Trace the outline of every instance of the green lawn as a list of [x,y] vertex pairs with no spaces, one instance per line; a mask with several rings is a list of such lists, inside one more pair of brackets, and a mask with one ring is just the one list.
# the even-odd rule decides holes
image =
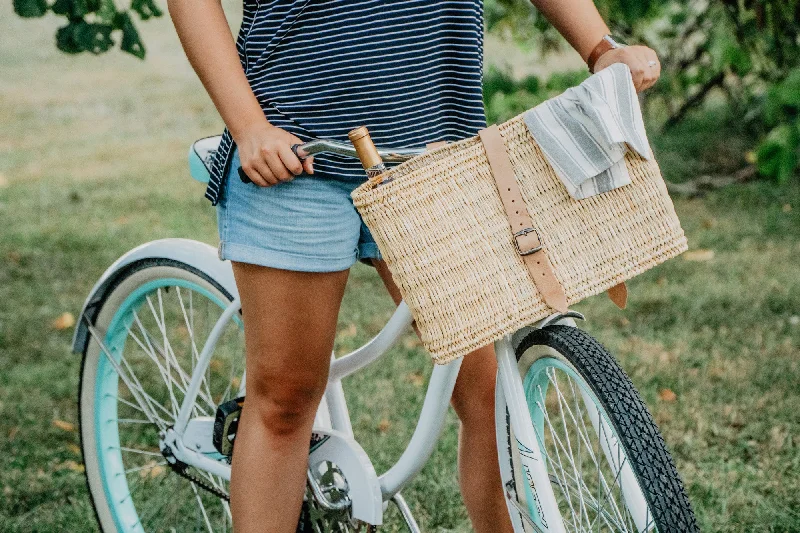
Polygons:
[[[181,52],[167,19],[143,26],[150,57],[144,63],[118,52],[102,57],[60,55],[54,48],[54,20],[22,21],[11,15],[10,2],[0,7],[0,220],[0,530],[13,532],[88,531],[96,529],[79,462],[76,401],[80,357],[69,352],[72,328],[58,330],[53,322],[66,311],[76,316],[93,283],[113,260],[136,244],[163,237],[187,237],[217,245],[215,213],[203,196],[203,187],[188,178],[185,155],[191,140],[221,131],[221,122]],[[619,312],[602,296],[577,306],[590,318],[585,326],[617,355],[654,414],[675,457],[704,531],[800,531],[800,186],[796,183],[781,189],[761,182],[724,189],[701,199],[675,201],[695,254],[673,260],[632,281],[630,307]],[[431,365],[411,333],[384,361],[346,384],[357,436],[381,470],[397,458],[410,435],[424,390],[419,377],[430,374]],[[446,431],[430,463],[405,493],[426,531],[469,530],[455,480],[456,422],[451,413]],[[371,269],[356,267],[341,315],[337,351],[347,351],[373,335],[393,309]],[[676,138],[654,141],[666,173],[685,171],[686,156],[716,158]]]

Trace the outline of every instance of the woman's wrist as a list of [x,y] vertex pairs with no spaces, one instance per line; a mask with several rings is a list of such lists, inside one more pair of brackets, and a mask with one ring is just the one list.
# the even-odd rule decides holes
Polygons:
[[610,34],[610,30],[605,26],[601,28],[597,28],[592,33],[592,37],[585,39],[581,44],[580,49],[576,49],[585,63],[588,63],[590,56],[603,41],[605,36]]
[[604,54],[616,49],[621,48],[625,45],[614,38],[609,34],[605,34],[602,38],[595,46],[589,55],[585,60],[590,72],[595,73],[595,64]]
[[261,109],[259,107],[258,112],[247,113],[245,117],[240,118],[228,125],[228,129],[235,142],[239,144],[241,139],[251,136],[255,133],[274,127],[266,118]]

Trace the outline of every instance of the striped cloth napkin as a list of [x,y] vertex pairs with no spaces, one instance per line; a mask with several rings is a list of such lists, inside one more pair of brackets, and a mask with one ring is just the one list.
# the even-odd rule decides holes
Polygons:
[[560,95],[546,101],[526,112],[522,118],[559,178],[573,198],[582,199],[632,183],[623,158],[628,147],[646,159],[652,157],[643,122],[639,103],[629,68],[626,64],[616,63],[589,77],[577,87],[570,88]]

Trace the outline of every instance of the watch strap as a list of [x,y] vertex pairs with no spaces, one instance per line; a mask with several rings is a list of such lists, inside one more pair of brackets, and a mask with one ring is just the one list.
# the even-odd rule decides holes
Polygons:
[[587,64],[590,72],[594,74],[594,67],[597,60],[605,53],[611,50],[616,48],[616,46],[604,36],[604,37],[595,47],[592,51],[587,59]]

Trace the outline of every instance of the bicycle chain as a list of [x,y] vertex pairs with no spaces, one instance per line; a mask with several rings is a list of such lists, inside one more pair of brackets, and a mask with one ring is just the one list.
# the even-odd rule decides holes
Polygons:
[[212,485],[206,481],[193,475],[188,472],[188,465],[178,460],[174,456],[170,447],[166,446],[162,453],[166,459],[172,471],[221,499],[230,502],[230,498],[229,494]]

